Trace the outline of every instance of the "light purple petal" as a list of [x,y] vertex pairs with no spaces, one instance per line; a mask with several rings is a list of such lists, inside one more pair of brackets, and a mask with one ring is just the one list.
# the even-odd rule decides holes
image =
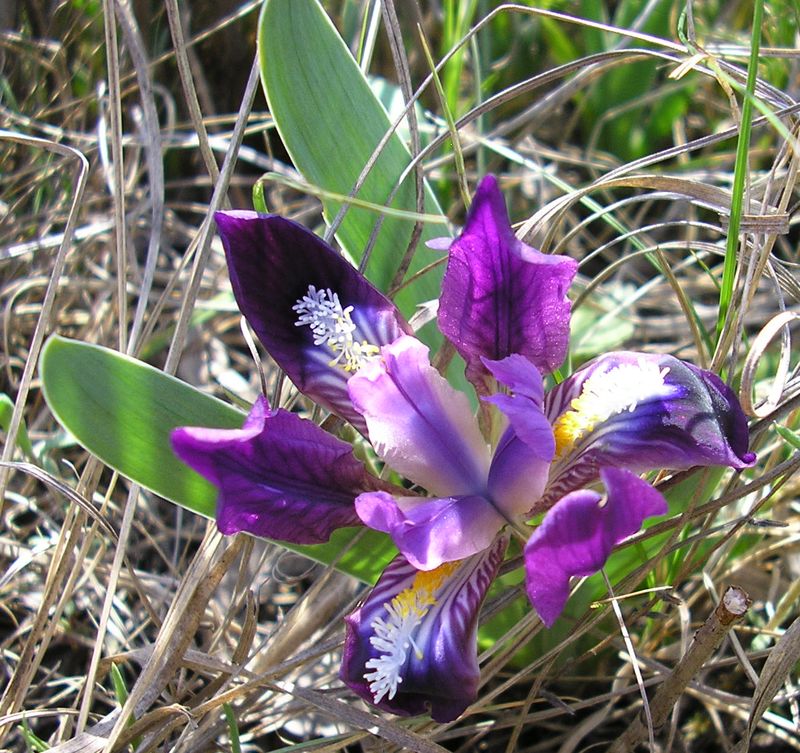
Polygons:
[[392,561],[362,604],[346,618],[346,635],[340,676],[344,683],[368,702],[389,712],[406,716],[428,713],[438,722],[454,721],[476,698],[480,676],[477,658],[477,626],[479,609],[503,559],[507,543],[506,537],[499,537],[492,547],[461,562],[447,564],[434,571],[419,572],[401,556]]
[[352,306],[351,318],[356,327],[352,338],[378,346],[389,343],[409,329],[394,305],[365,279],[348,261],[303,226],[286,218],[247,211],[216,212],[215,217],[226,253],[233,291],[240,309],[272,357],[301,391],[324,407],[363,428],[361,417],[353,410],[348,397],[346,383],[351,374],[342,368],[342,362],[331,365],[336,356],[325,344],[315,345],[310,326],[296,326],[299,315],[293,308],[309,291],[309,286],[338,295],[342,309]]
[[421,570],[431,570],[446,562],[463,559],[487,548],[507,521],[487,499],[481,496],[466,496],[431,499],[416,497],[395,498],[386,492],[363,493],[356,500],[356,510],[363,523],[371,528],[389,533],[398,549],[413,566]]
[[[489,496],[495,506],[503,516],[512,521],[521,518],[527,518],[546,488],[550,465],[549,459],[544,459],[540,450],[535,450],[516,435],[513,429],[509,428],[501,438],[495,451],[490,468],[488,484]],[[549,436],[552,442],[552,431]]]
[[511,229],[503,197],[494,176],[486,176],[478,187],[464,230],[451,246],[439,305],[439,326],[467,363],[467,376],[481,395],[488,392],[488,372],[480,358],[500,360],[514,353],[522,354],[544,372],[549,373],[559,366],[566,355],[569,335],[570,302],[565,295],[577,270],[577,263],[568,257],[543,254],[518,240]]
[[545,624],[551,626],[560,614],[569,595],[569,581],[572,576],[587,576],[601,570],[614,546],[638,531],[646,517],[667,514],[667,505],[662,495],[647,483],[628,471],[611,468],[603,468],[601,475],[607,490],[607,502],[600,506],[601,494],[587,490],[575,491],[562,498],[550,509],[527,543],[524,554],[528,597]]
[[172,435],[173,449],[180,459],[218,487],[217,524],[225,535],[243,531],[263,537],[301,544],[321,543],[327,541],[333,531],[341,527],[361,525],[354,506],[354,498],[362,492],[380,487],[380,483],[353,457],[351,445],[337,439],[314,424],[282,409],[271,411],[264,398],[258,398],[241,430],[229,430],[189,427],[176,429]]
[[605,355],[590,363],[552,390],[545,398],[545,412],[553,423],[557,449],[547,492],[539,504],[539,509],[545,509],[563,495],[596,479],[600,467],[615,466],[637,472],[662,468],[679,470],[698,465],[727,465],[740,469],[752,464],[756,456],[748,451],[747,421],[735,396],[715,375],[667,355],[620,352]]
[[551,425],[542,409],[544,393],[542,379],[539,371],[529,360],[518,354],[514,354],[500,361],[483,360],[485,365],[498,382],[511,390],[513,395],[497,394],[483,399],[498,406],[508,418],[517,436],[530,447],[535,457],[550,462],[555,454],[555,442]]
[[374,359],[356,373],[348,382],[351,401],[366,421],[369,437],[378,455],[392,468],[412,481],[426,488],[431,495],[443,497],[482,494],[485,490],[489,464],[488,449],[480,433],[466,396],[452,388],[430,364],[427,347],[413,337],[403,335],[395,342],[382,348],[380,358]]

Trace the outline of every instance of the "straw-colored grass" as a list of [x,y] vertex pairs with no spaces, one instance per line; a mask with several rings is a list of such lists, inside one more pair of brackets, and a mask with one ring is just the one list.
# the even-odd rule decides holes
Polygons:
[[[760,45],[753,63],[752,3],[737,2],[710,9],[664,3],[613,2],[617,15],[590,23],[575,3],[551,4],[564,14],[486,3],[402,3],[382,18],[379,3],[325,3],[365,66],[412,92],[430,72],[416,23],[435,63],[454,47],[459,50],[438,81],[422,92],[420,163],[454,223],[463,220],[463,196],[487,170],[499,175],[512,213],[531,243],[578,259],[573,364],[612,347],[670,352],[722,373],[741,390],[760,464],[742,475],[723,474],[712,496],[688,495],[682,511],[638,537],[667,533],[659,555],[611,585],[614,596],[586,610],[555,643],[531,610],[510,621],[504,639],[482,649],[480,699],[459,721],[446,725],[383,716],[355,699],[337,679],[343,617],[364,591],[355,580],[262,541],[222,537],[212,524],[179,509],[105,468],[57,425],[42,398],[36,365],[45,336],[54,331],[135,355],[213,393],[252,402],[262,387],[229,292],[224,260],[209,214],[216,208],[251,206],[250,187],[267,170],[287,178],[268,182],[269,208],[321,229],[320,205],[285,156],[261,94],[254,59],[258,4],[29,0],[4,7],[13,18],[0,33],[0,234],[4,447],[0,477],[5,492],[0,531],[0,745],[10,750],[111,751],[299,750],[544,751],[632,750],[635,741],[677,751],[800,750],[800,709],[797,703],[800,454],[797,355],[789,335],[800,314],[797,244],[798,13],[792,2],[766,0]],[[753,601],[747,613],[684,679],[674,670],[730,583],[742,587]],[[655,730],[641,702],[659,688],[677,702]],[[648,90],[626,98],[625,70],[642,63]],[[660,487],[698,489],[700,474],[680,474]],[[483,620],[505,613],[509,593],[491,597]],[[752,133],[736,154],[744,116]]]

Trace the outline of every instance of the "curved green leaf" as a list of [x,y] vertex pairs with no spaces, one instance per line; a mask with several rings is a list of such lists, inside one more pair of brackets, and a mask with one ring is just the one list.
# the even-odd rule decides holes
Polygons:
[[[240,428],[245,417],[242,412],[147,364],[103,347],[53,335],[43,347],[40,370],[45,399],[58,421],[73,434],[78,442],[104,463],[149,490],[191,511],[207,517],[214,517],[217,492],[215,487],[176,458],[170,447],[169,433],[178,426],[195,425],[222,428]],[[375,582],[386,563],[397,553],[387,535],[375,531],[353,528],[336,531],[329,543],[312,546],[284,546],[325,564],[338,560],[337,568],[367,582]]]

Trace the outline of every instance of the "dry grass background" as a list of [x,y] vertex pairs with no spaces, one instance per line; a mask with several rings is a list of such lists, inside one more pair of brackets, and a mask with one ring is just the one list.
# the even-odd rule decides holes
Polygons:
[[[253,400],[261,386],[229,292],[223,254],[206,219],[213,206],[249,207],[251,185],[266,170],[299,180],[279,141],[252,70],[258,3],[5,0],[0,37],[0,296],[4,446],[1,482],[5,490],[0,537],[0,744],[10,750],[415,750],[604,751],[635,723],[641,708],[640,684],[686,691],[655,737],[659,751],[742,751],[752,730],[751,750],[800,750],[795,664],[800,654],[795,616],[800,574],[797,438],[773,427],[797,428],[797,359],[787,335],[800,303],[796,247],[798,66],[796,5],[768,1],[757,96],[783,127],[755,116],[734,305],[715,353],[704,344],[702,329],[714,331],[741,104],[727,87],[744,80],[750,41],[750,3],[709,7],[696,19],[703,48],[663,47],[649,94],[631,101],[591,102],[634,40],[612,33],[606,57],[594,58],[582,47],[569,77],[554,76],[542,90],[512,92],[459,132],[466,167],[455,169],[452,151],[439,150],[423,163],[454,223],[463,219],[456,174],[472,185],[486,169],[501,175],[513,218],[527,218],[541,245],[582,260],[576,303],[578,357],[587,357],[612,342],[631,348],[669,351],[707,366],[744,371],[743,398],[755,391],[767,403],[749,407],[760,466],[738,478],[727,474],[715,498],[655,527],[671,534],[659,557],[614,586],[617,597],[637,588],[647,571],[670,575],[660,590],[620,600],[629,642],[608,609],[587,611],[556,648],[520,663],[511,657],[543,630],[532,612],[510,627],[506,638],[482,653],[483,689],[473,711],[452,725],[384,718],[352,699],[336,679],[343,614],[353,607],[362,587],[347,576],[246,536],[226,541],[205,521],[181,511],[104,468],[57,426],[42,399],[36,368],[43,337],[52,331],[129,352],[221,396]],[[488,67],[478,71],[477,56],[445,82],[460,114],[477,112],[475,81],[483,78],[490,93],[553,71],[570,49],[556,44],[587,29],[552,18],[502,12],[490,30]],[[746,618],[685,682],[670,673],[729,582],[741,585],[754,599]],[[418,21],[437,50],[459,41],[470,18],[453,20],[459,3],[397,4],[413,83],[428,73],[414,34]],[[267,186],[269,207],[317,227],[322,223],[318,200],[278,181]],[[677,93],[688,95],[661,134],[633,134],[621,144],[615,124],[646,122],[658,102]],[[364,16],[379,4],[330,1],[326,6],[357,49]],[[378,30],[370,69],[399,81],[382,28]],[[655,3],[611,4],[634,13],[627,29],[644,29]],[[441,102],[428,90],[422,103],[442,118]],[[593,209],[574,192],[594,182]],[[488,603],[487,616],[502,611],[504,595]],[[473,21],[485,16],[496,4],[478,3]],[[555,9],[580,16],[580,5],[563,2]],[[684,6],[673,4],[667,38]]]

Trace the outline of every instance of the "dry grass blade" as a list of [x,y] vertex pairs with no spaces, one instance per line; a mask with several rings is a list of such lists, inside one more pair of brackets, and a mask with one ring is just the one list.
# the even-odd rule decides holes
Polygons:
[[753,697],[748,722],[746,734],[737,747],[736,753],[745,753],[749,749],[750,741],[758,724],[781,687],[784,685],[800,659],[800,618],[797,618],[781,637],[771,651],[761,671]]

